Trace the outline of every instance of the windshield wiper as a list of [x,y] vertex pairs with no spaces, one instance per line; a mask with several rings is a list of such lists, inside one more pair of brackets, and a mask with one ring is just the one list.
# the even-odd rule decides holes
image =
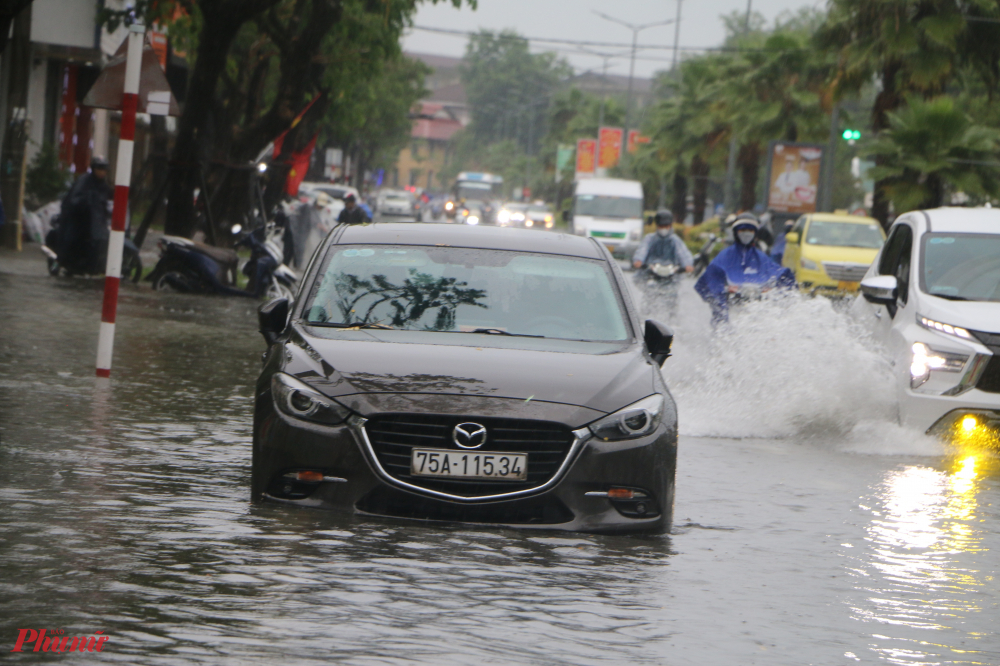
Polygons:
[[496,328],[478,328],[468,332],[476,334],[502,335],[509,336],[540,338],[546,337],[541,335],[519,334],[511,333],[502,329]]
[[350,323],[328,322],[310,322],[308,324],[318,326],[355,330],[368,329],[395,330],[394,327],[378,323]]

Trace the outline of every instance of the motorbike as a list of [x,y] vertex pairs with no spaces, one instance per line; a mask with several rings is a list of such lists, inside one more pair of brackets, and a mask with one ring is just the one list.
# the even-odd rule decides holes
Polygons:
[[636,272],[636,282],[644,291],[647,297],[665,305],[670,316],[676,313],[680,279],[684,272],[683,267],[673,263],[665,263],[655,262]]
[[[45,243],[41,246],[41,250],[46,257],[49,275],[56,276],[63,275],[67,276],[100,274],[106,264],[107,256],[107,246],[105,245],[99,256],[95,257],[90,266],[95,267],[103,267],[97,271],[82,270],[79,266],[67,265],[59,260],[59,256],[53,248],[58,246],[60,220],[58,216],[53,220],[53,226],[46,236]],[[138,283],[141,278],[143,269],[138,247],[127,237],[124,240],[121,268],[121,279]]]
[[[163,236],[159,242],[161,256],[157,264],[147,278],[156,290],[171,289],[186,293],[209,293],[256,298],[286,298],[292,302],[298,278],[294,272],[283,263],[282,230],[272,222],[248,233],[235,243],[235,247],[247,246],[251,252],[251,258],[242,266],[242,272],[250,279],[246,290],[235,287],[238,258],[236,251],[202,244],[181,237]],[[235,235],[241,234],[242,228],[236,224],[232,230]]]

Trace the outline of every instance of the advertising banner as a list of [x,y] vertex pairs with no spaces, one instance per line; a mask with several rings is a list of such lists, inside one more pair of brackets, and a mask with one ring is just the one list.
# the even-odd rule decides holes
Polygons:
[[635,153],[639,144],[648,144],[652,140],[648,137],[642,136],[638,130],[630,130],[628,134],[627,150],[629,154]]
[[772,142],[769,153],[768,166],[768,187],[767,208],[772,211],[799,214],[816,212],[817,195],[820,178],[823,147],[819,145],[784,142]]
[[563,174],[567,170],[571,163],[573,158],[574,147],[571,145],[558,144],[557,148],[557,152],[555,170],[555,182],[560,182],[562,178]]
[[623,138],[623,128],[601,127],[599,131],[598,144],[598,160],[597,167],[601,169],[608,169],[618,165],[621,157]]
[[595,170],[597,143],[594,139],[581,139],[577,141],[576,160],[576,179],[582,178],[593,177]]

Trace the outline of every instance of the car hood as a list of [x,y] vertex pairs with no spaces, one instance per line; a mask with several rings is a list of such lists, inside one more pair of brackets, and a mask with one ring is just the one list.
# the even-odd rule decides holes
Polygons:
[[939,322],[972,330],[1000,334],[1000,303],[996,302],[966,301],[953,301],[922,293],[919,314]]
[[802,257],[822,262],[838,262],[870,265],[878,253],[879,249],[835,246],[814,246],[804,245],[802,251]]
[[601,413],[609,413],[655,392],[657,369],[644,353],[642,345],[634,343],[611,353],[584,353],[444,344],[421,344],[387,341],[385,332],[373,330],[371,339],[334,339],[294,334],[285,347],[284,371],[296,376],[329,396],[336,398],[364,394],[411,394],[473,396],[579,406]]

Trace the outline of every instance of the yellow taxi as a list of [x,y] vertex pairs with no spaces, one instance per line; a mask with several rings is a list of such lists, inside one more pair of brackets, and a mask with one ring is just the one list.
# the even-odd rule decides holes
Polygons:
[[792,270],[801,289],[815,293],[820,292],[852,293],[857,291],[860,282],[885,241],[885,234],[880,224],[873,218],[836,212],[832,213],[817,213],[802,215],[786,235],[786,245],[783,256],[782,265]]

